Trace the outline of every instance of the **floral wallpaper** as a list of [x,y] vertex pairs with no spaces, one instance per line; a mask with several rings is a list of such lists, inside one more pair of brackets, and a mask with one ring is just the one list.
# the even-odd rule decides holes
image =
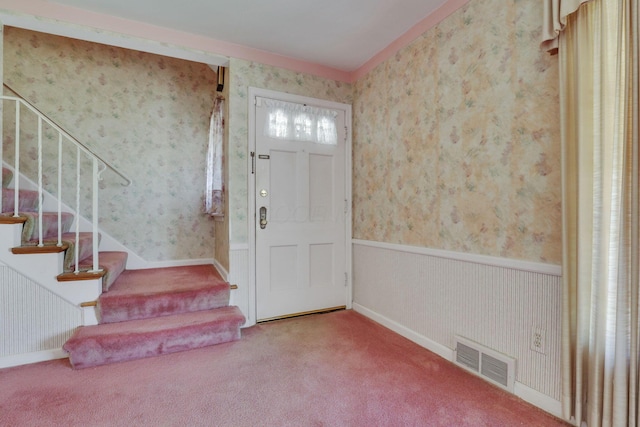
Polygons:
[[[227,77],[229,107],[227,171],[229,214],[217,227],[216,258],[227,268],[230,245],[247,243],[247,105],[248,87],[252,86],[353,104],[353,226],[354,238],[560,264],[560,156],[556,60],[539,50],[541,4],[534,0],[473,0],[352,85],[231,57]],[[5,79],[22,94],[131,177],[135,186],[122,189],[113,175],[104,180],[101,208],[103,229],[147,260],[210,257],[213,252],[213,222],[200,214],[207,125],[215,89],[215,73],[206,65],[7,27],[5,37]]]
[[557,80],[557,62],[539,49],[541,2],[534,0],[473,0],[355,83],[354,101],[353,238],[557,264],[561,263],[560,137]]
[[248,196],[247,192],[248,122],[248,87],[255,87],[350,104],[353,100],[353,90],[352,85],[307,74],[296,72],[248,61],[231,58],[230,67],[229,146],[229,187],[230,209],[230,225],[231,243],[244,243],[248,242],[247,205]]
[[[132,179],[133,186],[123,188],[116,176],[105,171],[100,200],[100,227],[147,261],[208,258],[214,256],[213,220],[202,214],[202,204],[208,125],[216,87],[216,73],[206,65],[36,32],[6,27],[4,38],[4,74],[6,82],[29,101],[77,138]],[[5,129],[4,141],[11,146],[13,136]]]

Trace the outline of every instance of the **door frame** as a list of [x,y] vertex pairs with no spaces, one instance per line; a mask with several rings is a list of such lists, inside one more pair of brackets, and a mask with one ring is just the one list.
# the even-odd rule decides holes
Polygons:
[[247,184],[248,192],[247,196],[248,258],[248,309],[246,327],[256,324],[257,317],[256,242],[255,224],[256,218],[255,193],[255,175],[252,171],[255,159],[250,153],[255,153],[256,139],[255,129],[256,119],[255,109],[256,97],[260,97],[301,104],[308,104],[320,107],[344,111],[345,115],[346,134],[345,149],[345,202],[346,206],[345,221],[345,246],[346,262],[345,267],[346,271],[345,302],[346,309],[351,309],[353,300],[352,277],[352,137],[351,133],[352,127],[352,106],[347,104],[270,90],[253,87],[248,87],[248,139],[247,162]]

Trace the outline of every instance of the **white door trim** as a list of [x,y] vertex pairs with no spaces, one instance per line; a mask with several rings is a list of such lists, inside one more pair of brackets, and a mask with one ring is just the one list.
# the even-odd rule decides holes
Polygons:
[[352,140],[351,132],[352,128],[352,105],[308,97],[252,87],[248,87],[248,135],[247,168],[248,191],[247,198],[248,207],[247,220],[249,255],[248,264],[248,309],[246,327],[256,324],[256,247],[255,224],[256,209],[255,204],[255,176],[252,169],[255,165],[251,153],[255,153],[256,138],[255,129],[256,116],[254,105],[256,97],[269,98],[293,103],[312,104],[321,107],[345,111],[345,123],[347,127],[345,146],[345,195],[347,202],[347,211],[345,218],[345,235],[346,271],[347,269],[345,304],[348,309],[352,308],[352,250],[351,246],[352,238]]

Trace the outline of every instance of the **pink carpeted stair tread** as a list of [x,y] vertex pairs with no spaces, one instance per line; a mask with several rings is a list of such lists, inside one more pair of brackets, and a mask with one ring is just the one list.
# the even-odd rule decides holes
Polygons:
[[[103,278],[103,282],[102,291],[106,293],[113,284],[125,270],[128,257],[127,252],[115,252],[105,251],[99,253],[98,259],[100,268],[106,270],[106,274]],[[89,270],[93,268],[93,255],[81,261],[80,266],[80,270]]]
[[[20,216],[28,218],[23,227],[22,241],[27,242],[38,239],[39,225],[38,214],[35,212],[20,212]],[[42,212],[43,235],[43,239],[57,239],[58,233],[58,214],[55,212]],[[61,212],[61,223],[62,233],[67,233],[74,221],[74,215],[67,212]]]
[[163,317],[137,320],[127,322],[80,327],[62,348],[69,353],[72,366],[77,369],[165,354],[208,346],[240,339],[240,326],[245,322],[245,318],[237,307],[227,307]]
[[[23,190],[19,190],[19,199],[18,212],[33,212],[37,211],[39,205],[38,201],[39,199],[39,195],[37,191]],[[11,188],[2,188],[2,212],[15,212],[15,190]]]
[[223,280],[212,265],[198,265],[192,266],[137,270],[128,270],[123,272],[107,293],[102,294],[98,300],[99,319],[101,323],[110,323],[161,316],[165,316],[192,311],[207,310],[227,306],[229,302],[230,288],[228,283]]
[[10,169],[2,167],[2,187],[6,188],[11,182],[13,177],[13,173]]

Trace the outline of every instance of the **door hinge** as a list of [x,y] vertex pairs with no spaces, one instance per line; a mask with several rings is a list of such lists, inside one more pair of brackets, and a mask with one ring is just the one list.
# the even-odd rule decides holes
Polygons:
[[344,205],[344,214],[347,214],[349,210],[349,204],[347,199],[345,199],[344,202],[345,202]]
[[345,125],[344,141],[346,143],[348,139],[348,127],[346,126]]
[[344,286],[347,287],[348,285],[348,274],[346,271],[344,274],[345,279]]

